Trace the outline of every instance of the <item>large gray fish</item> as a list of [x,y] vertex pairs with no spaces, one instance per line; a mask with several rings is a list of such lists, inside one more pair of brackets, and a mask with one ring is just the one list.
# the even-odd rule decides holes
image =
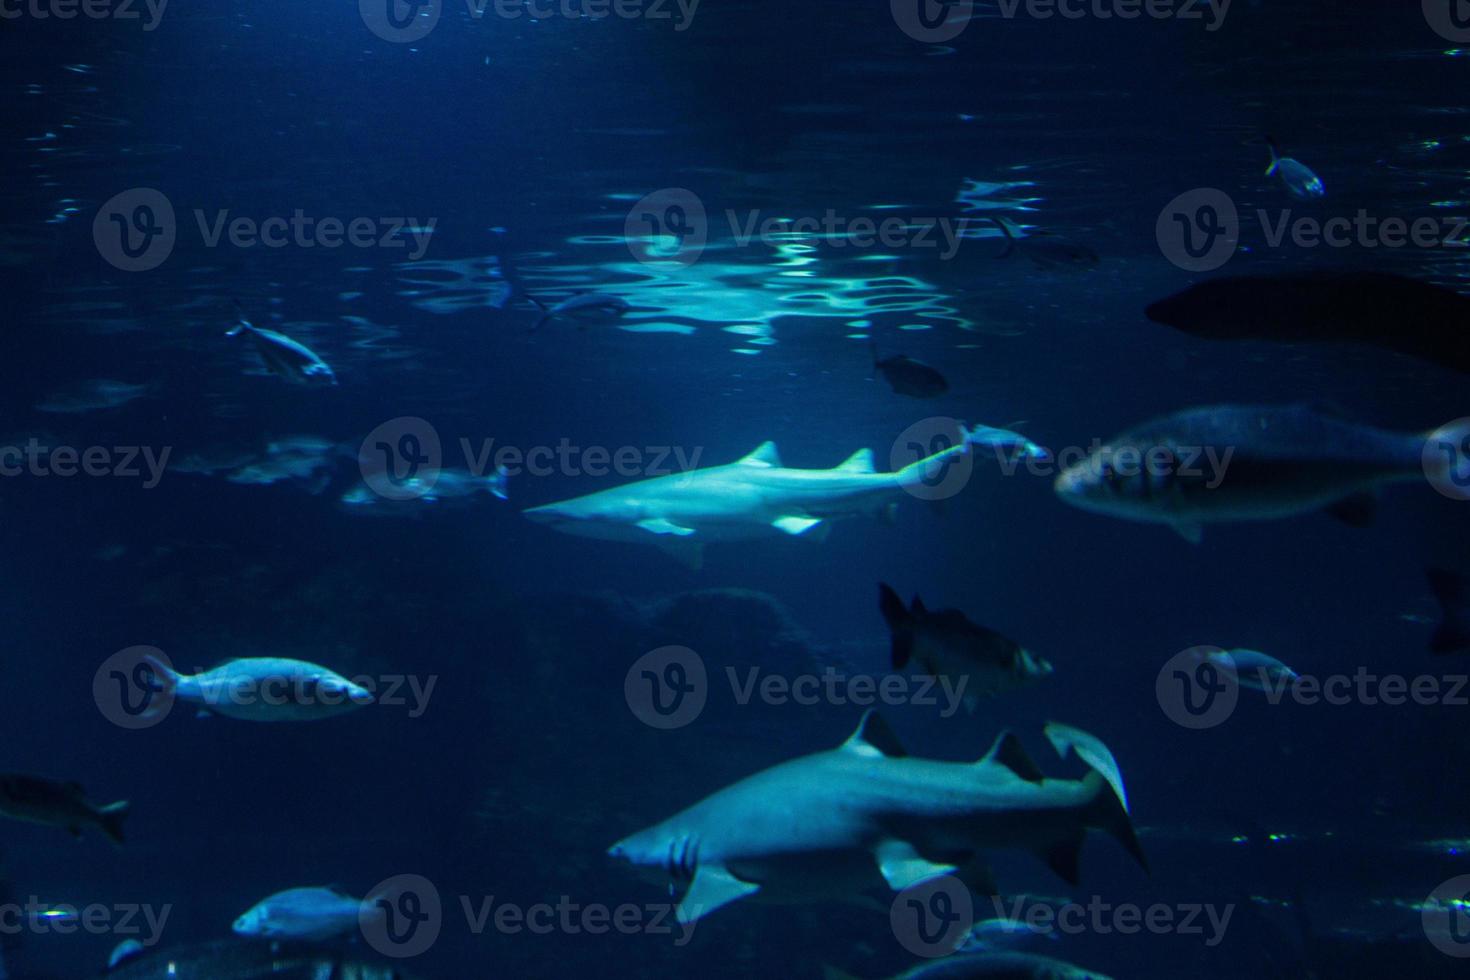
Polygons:
[[123,843],[123,820],[130,804],[123,800],[101,807],[90,801],[79,784],[14,773],[2,773],[0,777],[0,815],[34,823],[65,828],[77,837],[85,827],[95,827],[116,843]]
[[145,950],[134,947],[130,953],[121,949],[103,975],[110,980],[408,980],[409,976],[392,963],[373,959],[359,952],[294,943],[264,943],[239,940],[224,940],[172,948]]
[[608,852],[664,882],[686,885],[675,914],[686,925],[731,902],[757,894],[766,901],[788,903],[850,899],[870,888],[901,889],[963,868],[974,875],[986,849],[1017,848],[1034,852],[1070,884],[1078,882],[1080,850],[1090,827],[1110,833],[1146,868],[1128,813],[1116,764],[1098,739],[1076,730],[1050,724],[1046,733],[1058,749],[1073,749],[1090,768],[1083,780],[1046,778],[1013,734],[1002,734],[988,754],[976,762],[951,762],[909,757],[889,728],[870,709],[854,734],[839,747],[777,764],[718,791],[664,821],[617,842]]
[[1146,317],[1196,337],[1220,340],[1257,340],[1279,343],[1336,342],[1368,344],[1420,358],[1463,373],[1470,373],[1470,299],[1448,288],[1393,274],[1344,270],[1301,274],[1223,277],[1199,283],[1147,307]]
[[891,631],[892,666],[896,670],[903,670],[912,660],[929,675],[951,678],[961,692],[968,710],[973,712],[980,695],[993,696],[1030,684],[1051,674],[1054,667],[1003,634],[975,623],[957,609],[927,610],[919,596],[906,608],[896,592],[885,583],[879,583],[880,609]]
[[1446,429],[1427,434],[1399,433],[1356,424],[1301,406],[1222,405],[1190,409],[1162,417],[1119,435],[1058,475],[1054,489],[1063,500],[1084,509],[1133,520],[1168,524],[1191,542],[1199,542],[1204,523],[1277,519],[1324,509],[1348,524],[1361,525],[1370,521],[1374,490],[1388,483],[1415,480],[1449,480],[1470,487],[1470,475],[1464,455],[1425,453],[1426,440],[1460,442],[1466,435]]
[[275,375],[293,384],[338,384],[334,372],[317,354],[301,343],[281,333],[254,326],[245,316],[240,309],[238,323],[227,332],[227,336],[248,335],[267,368]]
[[[997,953],[963,954],[947,957],[913,967],[896,976],[891,980],[967,980],[983,978],[987,980],[1110,980],[1109,976],[1053,958],[1020,952],[999,952]],[[825,980],[855,980],[846,974],[828,967]]]

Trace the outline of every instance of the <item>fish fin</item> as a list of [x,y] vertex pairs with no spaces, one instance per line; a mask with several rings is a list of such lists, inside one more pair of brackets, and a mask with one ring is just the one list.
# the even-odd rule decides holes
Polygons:
[[840,747],[841,751],[849,752],[872,758],[882,757],[899,758],[907,755],[906,750],[888,725],[874,709],[868,709],[864,714],[857,729]]
[[1269,136],[1264,136],[1263,140],[1271,155],[1271,161],[1265,173],[1265,176],[1271,176],[1275,174],[1279,168],[1280,158],[1278,149],[1273,138]]
[[1197,545],[1201,544],[1203,539],[1203,526],[1200,522],[1188,521],[1170,523],[1171,528],[1190,544]]
[[497,498],[501,500],[509,500],[508,483],[509,469],[503,464],[496,467],[495,475],[490,479],[489,488],[490,492]]
[[1458,573],[1442,569],[1429,569],[1426,573],[1432,591],[1441,609],[1441,621],[1431,638],[1430,649],[1434,654],[1470,653],[1470,603],[1468,603],[1465,582]]
[[690,886],[680,901],[676,911],[677,920],[682,925],[693,923],[703,916],[727,904],[745,897],[759,890],[760,885],[740,880],[718,865],[701,865],[696,872]]
[[875,473],[874,456],[871,449],[864,448],[857,451],[847,459],[836,467],[836,470],[844,472],[870,474]]
[[143,955],[147,949],[137,940],[129,939],[120,943],[112,950],[107,962],[107,971],[112,971],[124,963]]
[[660,535],[652,541],[657,547],[692,570],[700,570],[703,566],[703,544],[695,538],[675,535]]
[[1121,800],[1102,773],[1094,769],[1088,772],[1082,783],[1092,789],[1092,803],[1087,812],[1087,826],[1103,830],[1119,842],[1145,871],[1149,870],[1147,859],[1139,843],[1130,817]]
[[997,216],[993,216],[989,219],[1000,229],[1006,240],[1006,248],[998,257],[1003,259],[1008,257],[1015,251],[1016,241],[1011,223],[1006,219]]
[[803,535],[810,531],[823,525],[822,519],[796,515],[789,515],[778,518],[771,522],[772,526],[790,535],[797,536]]
[[900,670],[906,666],[912,655],[914,643],[913,626],[911,614],[895,591],[885,583],[879,583],[879,608],[891,632],[891,661],[893,669]]
[[99,825],[108,838],[116,844],[120,845],[124,842],[123,821],[127,814],[130,806],[129,801],[117,801],[102,808],[99,812]]
[[1052,844],[1041,851],[1040,855],[1047,865],[1060,877],[1069,884],[1075,886],[1080,883],[1080,855],[1083,842],[1085,838],[1083,834],[1079,834],[1071,839]]
[[1062,759],[1066,758],[1069,750],[1074,751],[1083,762],[1098,773],[1109,783],[1125,812],[1128,812],[1128,801],[1120,770],[1114,756],[1102,741],[1089,733],[1061,723],[1048,722],[1043,729],[1045,735]]
[[694,529],[681,526],[662,518],[650,518],[637,522],[636,526],[650,533],[658,535],[676,535],[682,537],[686,537],[696,533]]
[[737,461],[738,465],[766,468],[778,468],[782,466],[776,445],[773,441],[766,441],[744,457]]
[[955,871],[954,865],[934,863],[923,858],[910,843],[897,839],[890,839],[882,842],[875,848],[875,855],[880,871],[892,890],[902,891],[920,882]]
[[1005,767],[1022,780],[1033,783],[1041,783],[1045,778],[1039,767],[1029,756],[1016,735],[1011,732],[1003,732],[990,750],[977,764],[996,763]]
[[235,336],[245,331],[253,329],[253,326],[248,319],[245,313],[243,306],[237,300],[233,302],[237,317],[237,323],[226,332],[226,336]]
[[1345,525],[1355,528],[1365,528],[1371,526],[1376,518],[1377,500],[1373,493],[1367,491],[1351,495],[1324,508],[1324,512]]
[[911,605],[911,612],[915,617],[927,615],[927,610],[920,596],[915,593]]

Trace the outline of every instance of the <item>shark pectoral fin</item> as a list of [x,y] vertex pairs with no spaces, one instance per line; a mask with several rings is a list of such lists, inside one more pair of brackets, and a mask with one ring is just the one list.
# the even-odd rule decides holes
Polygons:
[[695,530],[675,524],[663,518],[650,518],[638,522],[636,526],[651,533],[661,535],[677,535],[682,537],[695,534]]
[[1069,884],[1075,886],[1080,883],[1080,856],[1084,835],[1079,835],[1069,840],[1062,841],[1042,849],[1038,854],[1056,874]]
[[894,891],[902,891],[917,883],[952,872],[956,869],[953,865],[931,862],[923,857],[907,842],[896,839],[890,839],[879,844],[875,850],[875,856],[882,875]]
[[1203,539],[1203,526],[1199,522],[1174,522],[1170,526],[1190,544],[1199,545]]
[[740,880],[718,865],[700,865],[689,888],[678,905],[677,918],[680,924],[693,923],[703,916],[725,905],[759,891],[759,885]]
[[856,731],[840,747],[842,751],[850,752],[872,758],[884,756],[894,758],[907,756],[906,751],[896,736],[885,722],[872,708],[865,712]]
[[817,518],[795,515],[789,515],[778,518],[771,522],[773,527],[793,536],[803,535],[815,528],[823,525],[823,521]]
[[1043,781],[1044,775],[1034,761],[1029,757],[1017,736],[1011,732],[1006,732],[1001,735],[988,753],[980,760],[979,764],[994,763],[1004,766],[1019,778],[1027,782],[1038,783]]

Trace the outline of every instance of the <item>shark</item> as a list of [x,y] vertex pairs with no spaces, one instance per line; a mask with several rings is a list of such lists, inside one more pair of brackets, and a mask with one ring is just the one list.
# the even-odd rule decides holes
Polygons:
[[876,472],[872,450],[863,448],[832,469],[801,469],[783,467],[775,442],[767,441],[736,462],[650,478],[599,492],[530,508],[522,512],[527,518],[566,533],[598,539],[653,544],[693,568],[702,565],[703,544],[783,535],[822,540],[835,520],[865,514],[891,515],[897,496],[939,478],[952,461],[969,452],[968,442],[962,442],[892,472]]
[[685,925],[748,895],[772,902],[853,901],[872,888],[900,891],[947,873],[995,893],[981,854],[986,850],[1019,848],[1035,852],[1068,884],[1078,883],[1080,851],[1088,829],[1098,828],[1113,836],[1146,869],[1147,863],[1133,829],[1116,763],[1099,740],[1077,729],[1051,723],[1045,733],[1062,755],[1073,749],[1089,770],[1081,780],[1046,778],[1012,732],[1002,733],[987,754],[974,763],[911,758],[881,717],[869,709],[854,733],[837,748],[784,762],[732,784],[662,822],[618,841],[607,852],[651,877],[684,888],[675,914]]

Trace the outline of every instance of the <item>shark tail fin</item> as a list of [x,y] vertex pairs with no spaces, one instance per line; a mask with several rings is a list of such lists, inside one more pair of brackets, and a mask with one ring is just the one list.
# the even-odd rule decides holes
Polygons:
[[1443,569],[1429,569],[1426,573],[1433,593],[1442,610],[1442,618],[1430,641],[1430,649],[1434,654],[1470,653],[1470,596],[1467,596],[1466,583],[1459,574]]
[[1108,780],[1095,769],[1088,772],[1083,781],[1085,786],[1089,787],[1092,801],[1088,809],[1087,825],[1104,831],[1115,838],[1145,871],[1149,870],[1148,861],[1138,840],[1129,814]]
[[113,843],[120,845],[124,842],[123,821],[127,814],[130,804],[126,801],[118,801],[101,808],[98,819],[100,828]]
[[879,600],[880,610],[890,630],[891,636],[891,655],[892,665],[895,670],[901,670],[908,662],[911,657],[914,643],[913,626],[913,616],[893,588],[885,583],[879,583]]

